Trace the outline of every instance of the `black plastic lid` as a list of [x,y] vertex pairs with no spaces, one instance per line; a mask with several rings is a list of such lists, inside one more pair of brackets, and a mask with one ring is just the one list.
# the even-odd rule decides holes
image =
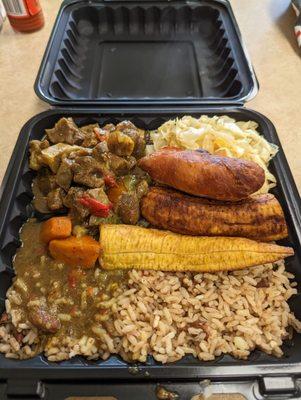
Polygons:
[[41,99],[53,105],[63,106],[128,105],[140,105],[153,104],[158,105],[229,104],[241,104],[253,97],[257,92],[258,86],[255,74],[241,39],[239,30],[228,0],[194,1],[77,1],[64,0],[55,23],[35,84],[35,91]]

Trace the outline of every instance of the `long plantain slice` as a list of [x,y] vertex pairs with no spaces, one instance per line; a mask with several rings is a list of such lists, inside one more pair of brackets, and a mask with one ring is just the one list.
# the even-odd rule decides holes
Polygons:
[[145,219],[157,228],[166,229],[181,234],[201,236],[220,236],[243,237],[264,242],[278,240],[287,237],[288,233],[284,215],[281,206],[275,196],[270,193],[255,195],[239,202],[224,202],[198,197],[186,195],[177,191],[161,187],[152,187],[145,196],[141,199],[141,212]]
[[100,237],[102,252],[100,263],[104,269],[131,269],[171,271],[197,271],[202,272],[229,271],[241,269],[266,263],[274,262],[294,254],[293,248],[285,247],[274,244],[257,242],[249,239],[230,237],[201,237],[182,235],[166,231],[127,225],[104,225],[100,226]]

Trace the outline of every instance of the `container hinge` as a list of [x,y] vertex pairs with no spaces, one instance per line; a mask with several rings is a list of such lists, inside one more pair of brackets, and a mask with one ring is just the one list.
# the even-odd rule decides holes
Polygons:
[[299,390],[294,378],[286,376],[274,376],[272,377],[263,377],[259,382],[259,387],[260,393],[264,396],[270,397],[273,396],[277,397],[286,395],[286,399],[297,395]]
[[43,383],[40,381],[16,379],[8,379],[7,382],[5,394],[6,395],[5,399],[9,400],[20,399],[26,399],[31,398],[29,399],[36,400],[43,399],[45,396],[45,391]]

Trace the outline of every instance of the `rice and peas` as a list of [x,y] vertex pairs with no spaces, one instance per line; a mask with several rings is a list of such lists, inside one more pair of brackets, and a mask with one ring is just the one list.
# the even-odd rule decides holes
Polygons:
[[[112,354],[118,354],[128,361],[146,361],[148,355],[152,355],[157,361],[164,363],[176,361],[189,354],[204,360],[213,360],[223,354],[230,354],[238,358],[246,359],[254,348],[258,348],[267,353],[280,357],[282,353],[281,346],[284,340],[290,337],[293,328],[300,331],[301,325],[290,311],[287,301],[297,292],[292,274],[285,271],[284,261],[232,272],[206,273],[179,273],[131,270],[127,272],[122,284],[116,286],[115,290],[102,301],[100,306],[105,310],[103,320],[89,320],[89,329],[80,336],[73,333],[71,328],[65,329],[63,338],[56,334],[43,335],[28,321],[24,320],[18,310],[20,300],[14,283],[7,293],[6,307],[7,319],[0,326],[0,350],[6,357],[25,359],[43,351],[50,361],[58,361],[68,359],[76,355],[82,355],[92,359],[106,359]],[[266,192],[276,184],[275,178],[267,169],[268,162],[277,153],[277,147],[268,143],[256,130],[257,126],[254,122],[237,122],[227,117],[202,117],[197,119],[188,116],[177,120],[167,122],[152,134],[155,149],[168,145],[195,149],[201,147],[212,153],[249,159],[264,167],[266,174],[266,180],[261,192]],[[96,285],[100,270],[96,269],[93,273]],[[70,321],[61,321],[64,326],[70,325]]]

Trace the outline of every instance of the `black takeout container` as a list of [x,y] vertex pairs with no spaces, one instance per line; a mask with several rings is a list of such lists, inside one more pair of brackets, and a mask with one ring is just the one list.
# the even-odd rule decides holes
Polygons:
[[[266,117],[242,106],[244,102],[257,92],[257,83],[254,72],[241,41],[240,34],[230,6],[226,0],[198,1],[69,1],[62,4],[39,71],[35,85],[36,95],[57,107],[32,117],[21,130],[1,188],[0,217],[0,314],[4,310],[6,293],[14,275],[12,260],[20,244],[19,229],[29,216],[33,215],[31,182],[34,176],[28,165],[28,144],[31,139],[41,139],[46,128],[50,128],[63,116],[72,116],[79,126],[95,122],[102,124],[128,119],[141,128],[154,129],[169,119],[185,115],[228,115],[238,120],[255,120],[259,125],[259,130],[267,140],[278,145],[280,150],[269,167],[278,180],[277,188],[273,190],[284,210],[289,230],[289,239],[282,242],[294,246],[295,255],[286,262],[287,269],[295,274],[299,291],[301,284],[301,219],[299,195],[273,125]],[[283,345],[284,355],[280,360],[256,349],[245,362],[226,355],[209,362],[203,362],[188,356],[178,362],[165,365],[156,362],[149,356],[147,363],[131,365],[114,356],[105,361],[89,361],[81,357],[58,363],[49,362],[42,354],[30,360],[9,360],[0,354],[0,399],[31,398],[64,399],[70,396],[112,396],[118,399],[155,399],[157,384],[179,393],[181,399],[189,399],[200,392],[209,379],[214,392],[241,393],[248,399],[275,396],[279,398],[300,398],[299,381],[301,374],[301,335],[295,333],[292,339]],[[299,292],[290,301],[291,310],[301,319],[300,296]]]

